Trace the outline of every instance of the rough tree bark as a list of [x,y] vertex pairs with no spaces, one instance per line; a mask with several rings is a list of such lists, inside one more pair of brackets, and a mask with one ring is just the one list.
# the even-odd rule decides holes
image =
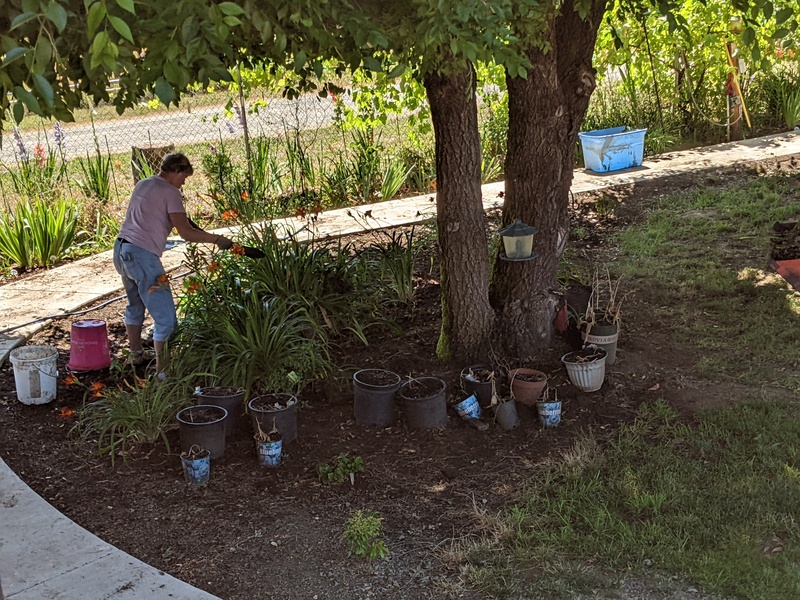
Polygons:
[[539,229],[535,242],[536,259],[526,262],[509,262],[496,260],[490,292],[491,303],[497,312],[496,332],[506,348],[521,357],[534,356],[548,348],[552,339],[555,298],[552,293],[555,286],[558,266],[566,244],[569,230],[568,207],[574,164],[574,151],[581,122],[596,84],[591,62],[598,29],[605,7],[605,0],[595,1],[587,18],[582,20],[574,10],[574,0],[566,0],[549,30],[549,52],[530,45],[526,54],[533,66],[526,79],[506,76],[509,99],[509,121],[505,170],[506,175],[503,226],[517,218]]
[[483,358],[488,348],[494,317],[489,301],[488,292],[489,262],[482,204],[480,136],[478,126],[475,75],[470,63],[449,64],[449,72],[428,74],[423,78],[434,125],[437,181],[437,225],[442,258],[442,328],[436,354],[443,359],[458,358],[468,362]]

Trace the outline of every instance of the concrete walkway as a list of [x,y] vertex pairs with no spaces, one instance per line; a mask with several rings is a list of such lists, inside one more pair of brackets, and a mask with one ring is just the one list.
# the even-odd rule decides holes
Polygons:
[[[203,600],[212,597],[152,568],[106,544],[59,513],[17,478],[0,459],[0,572],[7,600],[30,600],[57,599],[72,600],[165,598]],[[101,297],[120,291],[119,278],[113,267],[109,251],[0,287],[0,331],[10,330],[0,334],[0,363],[14,346],[20,345],[48,321],[46,317],[78,311]],[[800,133],[786,133],[750,140],[667,154],[655,159],[648,159],[642,167],[600,175],[581,170],[575,172],[572,188],[574,194],[729,166],[800,155]],[[378,228],[410,225],[435,219],[435,196],[425,195],[322,213],[312,225],[297,219],[285,219],[280,224],[301,239],[340,236]],[[482,187],[485,208],[502,206],[503,181]],[[183,260],[183,244],[164,253],[163,261],[167,269],[178,268]]]
[[11,471],[4,461],[0,458],[0,575],[6,600],[152,600],[159,599],[182,600],[213,600],[217,598],[149,566],[103,541],[65,517],[34,492]]

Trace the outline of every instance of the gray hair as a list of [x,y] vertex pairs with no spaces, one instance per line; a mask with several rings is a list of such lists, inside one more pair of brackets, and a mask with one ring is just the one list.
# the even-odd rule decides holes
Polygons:
[[168,173],[188,173],[189,175],[193,174],[193,168],[188,158],[182,153],[171,153],[164,156],[161,165],[161,171]]

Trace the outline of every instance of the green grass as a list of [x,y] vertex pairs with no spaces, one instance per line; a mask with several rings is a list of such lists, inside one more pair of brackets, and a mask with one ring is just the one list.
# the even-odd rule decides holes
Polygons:
[[626,229],[617,239],[623,256],[613,267],[635,286],[646,286],[648,293],[661,299],[652,310],[659,320],[671,326],[677,341],[689,343],[702,354],[697,366],[701,374],[711,378],[739,380],[756,384],[771,383],[800,391],[800,376],[784,374],[794,371],[800,352],[800,294],[766,269],[770,248],[771,226],[776,221],[796,219],[800,216],[799,184],[797,178],[777,177],[758,177],[744,184],[722,188],[708,188],[663,198],[656,204],[645,223]]
[[[623,276],[625,291],[635,290],[623,319],[640,327],[650,321],[661,323],[659,343],[696,360],[685,374],[689,379],[735,382],[737,393],[730,406],[699,413],[690,421],[679,418],[663,399],[641,405],[637,418],[614,431],[582,432],[571,450],[538,468],[514,504],[496,516],[478,508],[479,534],[450,553],[450,561],[458,563],[464,583],[477,587],[493,598],[577,598],[616,597],[625,578],[646,581],[651,589],[661,589],[665,598],[676,597],[692,585],[713,598],[760,600],[793,600],[800,597],[800,526],[797,517],[800,500],[800,403],[767,401],[768,395],[792,399],[791,390],[800,391],[800,295],[767,268],[773,222],[800,217],[800,180],[795,176],[763,176],[721,187],[708,187],[654,199],[644,210],[643,219],[609,240],[615,260],[609,264],[613,277]],[[577,273],[580,257],[571,252],[564,270]]]
[[571,598],[601,586],[599,576],[590,569],[578,570],[576,578],[574,563],[588,562],[630,573],[675,573],[708,592],[755,600],[789,600],[800,596],[800,528],[795,517],[800,500],[800,422],[797,405],[745,403],[703,414],[697,423],[683,423],[663,401],[643,405],[636,420],[607,437],[595,438],[587,433],[559,464],[543,467],[533,476],[524,501],[499,516],[490,536],[472,548],[467,559],[471,580],[495,597],[538,597],[535,590],[549,590],[548,598]]

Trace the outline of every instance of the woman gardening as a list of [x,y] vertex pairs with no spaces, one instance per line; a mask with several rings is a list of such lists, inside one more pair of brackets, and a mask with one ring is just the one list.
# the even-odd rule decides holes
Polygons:
[[171,153],[164,157],[158,174],[139,181],[133,190],[125,218],[114,246],[113,259],[116,270],[121,276],[127,298],[127,304],[124,319],[130,350],[130,360],[134,365],[143,362],[142,329],[146,309],[154,320],[153,340],[156,359],[156,374],[163,379],[167,361],[164,351],[165,343],[177,324],[176,310],[166,273],[160,259],[170,233],[174,227],[186,242],[215,244],[222,249],[229,249],[234,243],[226,237],[210,233],[196,227],[186,215],[181,189],[188,177],[193,174],[193,168],[188,158],[182,153]]

